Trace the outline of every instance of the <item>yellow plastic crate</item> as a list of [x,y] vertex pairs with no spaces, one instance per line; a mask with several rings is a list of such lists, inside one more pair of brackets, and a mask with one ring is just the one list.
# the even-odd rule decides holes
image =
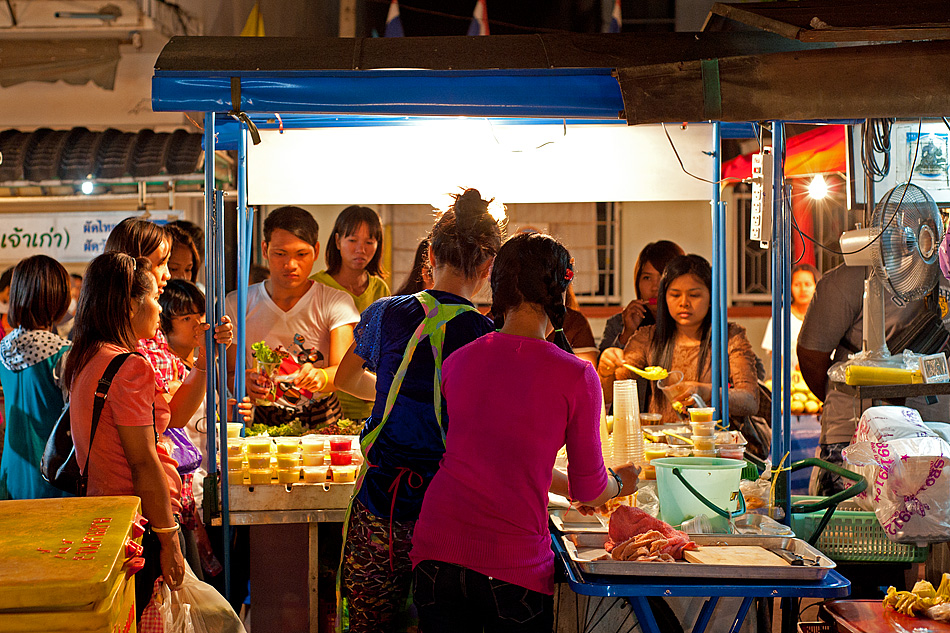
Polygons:
[[[861,510],[854,502],[845,501],[836,508],[830,520],[823,530],[816,544],[817,549],[836,562],[900,562],[909,563],[926,561],[930,548],[893,542],[887,537],[874,512]],[[797,537],[806,540],[810,539],[826,511],[822,510],[814,513],[792,513],[791,526]],[[813,502],[823,499],[820,497],[792,496],[793,502]]]

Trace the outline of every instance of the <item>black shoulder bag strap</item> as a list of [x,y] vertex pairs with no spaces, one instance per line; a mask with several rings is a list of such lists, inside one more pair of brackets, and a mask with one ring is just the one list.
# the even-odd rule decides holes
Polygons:
[[82,470],[82,488],[85,489],[85,483],[88,479],[88,466],[91,455],[94,438],[107,395],[112,381],[117,373],[128,357],[134,354],[133,352],[127,352],[118,355],[114,358],[110,362],[99,381],[95,394],[91,425],[89,447],[85,464]]

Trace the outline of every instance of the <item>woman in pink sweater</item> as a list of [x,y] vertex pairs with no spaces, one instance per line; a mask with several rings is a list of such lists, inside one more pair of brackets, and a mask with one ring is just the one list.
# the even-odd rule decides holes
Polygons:
[[[593,506],[635,490],[638,469],[630,463],[608,473],[602,460],[598,428],[601,405],[599,380],[592,365],[573,356],[561,329],[565,313],[564,293],[574,275],[569,252],[552,237],[540,234],[519,234],[507,241],[499,250],[491,275],[494,314],[499,331],[484,336],[456,351],[445,363],[442,382],[449,418],[446,452],[423,501],[421,513],[415,527],[411,556],[415,577],[414,599],[424,633],[454,632],[551,631],[553,620],[554,563],[546,514],[549,490]],[[556,453],[566,443],[570,465],[567,476],[553,469]],[[552,325],[556,333],[554,344],[544,340]]]

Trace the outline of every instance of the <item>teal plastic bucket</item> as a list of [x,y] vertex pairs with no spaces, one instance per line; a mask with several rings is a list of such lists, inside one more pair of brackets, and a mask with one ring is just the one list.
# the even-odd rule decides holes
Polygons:
[[745,465],[745,461],[729,459],[698,457],[652,459],[650,464],[656,467],[657,492],[661,519],[675,526],[690,518],[703,514],[709,517],[715,525],[724,526],[730,518],[745,513],[745,503],[739,488],[740,475]]

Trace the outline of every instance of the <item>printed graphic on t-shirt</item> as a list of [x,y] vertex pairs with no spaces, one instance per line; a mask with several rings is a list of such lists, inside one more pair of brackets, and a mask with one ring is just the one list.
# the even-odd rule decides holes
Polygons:
[[274,396],[274,404],[281,407],[299,410],[303,410],[312,402],[318,399],[320,395],[293,385],[302,365],[309,363],[314,367],[325,368],[327,364],[323,354],[314,347],[308,346],[305,337],[298,333],[294,337],[294,349],[284,351],[284,356],[272,377],[274,388],[271,392]]

